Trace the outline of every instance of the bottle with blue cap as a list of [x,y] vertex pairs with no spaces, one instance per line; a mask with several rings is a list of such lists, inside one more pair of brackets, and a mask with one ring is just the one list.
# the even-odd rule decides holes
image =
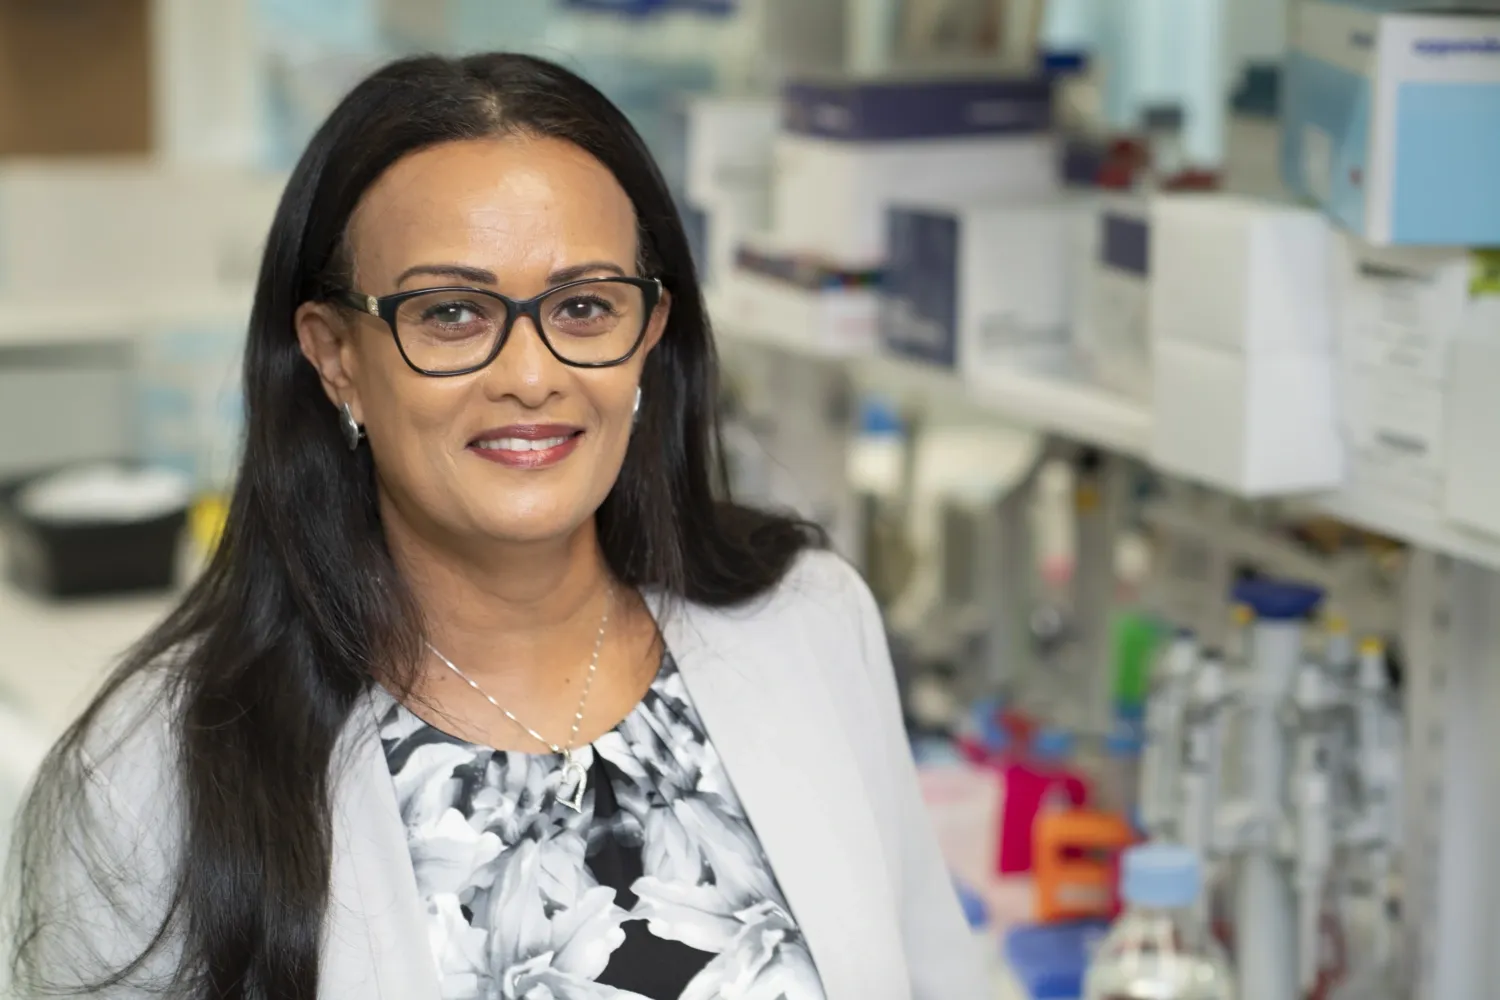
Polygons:
[[1084,1000],[1234,1000],[1235,994],[1230,970],[1221,948],[1195,913],[1193,905],[1202,891],[1201,865],[1195,852],[1180,845],[1158,843],[1134,847],[1122,855],[1121,893],[1127,909],[1114,923],[1093,957],[1085,979]]

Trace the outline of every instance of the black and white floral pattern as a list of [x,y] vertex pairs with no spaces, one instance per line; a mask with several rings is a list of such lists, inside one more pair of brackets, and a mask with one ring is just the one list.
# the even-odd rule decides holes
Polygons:
[[672,660],[667,655],[647,695],[616,728],[576,754],[590,772],[584,810],[577,814],[558,801],[561,764],[556,755],[508,753],[462,741],[431,726],[389,697],[382,713],[381,736],[404,822],[444,1000],[700,1000],[822,1000],[824,994],[811,955]]

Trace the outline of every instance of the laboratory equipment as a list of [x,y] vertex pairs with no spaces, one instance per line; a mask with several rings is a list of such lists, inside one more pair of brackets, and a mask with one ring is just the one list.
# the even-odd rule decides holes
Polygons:
[[1166,839],[1175,838],[1180,814],[1179,769],[1189,685],[1198,660],[1197,642],[1191,632],[1182,631],[1173,639],[1153,672],[1152,689],[1146,708],[1146,735],[1141,766],[1140,816],[1142,827],[1150,836]]
[[[1192,850],[1179,845],[1151,844],[1128,849],[1123,858],[1122,893],[1127,909],[1114,923],[1095,954],[1085,978],[1084,1000],[1232,1000],[1235,994],[1228,963],[1194,905],[1203,892],[1200,862]],[[1270,1000],[1271,994],[1255,995],[1256,1000]]]
[[1024,755],[1003,767],[1004,793],[1000,837],[996,860],[996,873],[1006,875],[1030,872],[1033,866],[1035,825],[1039,814],[1050,811],[1062,811],[1087,804],[1089,796],[1087,779],[1070,763],[1077,743],[1071,732],[1049,727],[1037,733]]
[[[1206,651],[1193,677],[1183,721],[1183,746],[1179,787],[1181,809],[1177,823],[1178,839],[1200,858],[1212,861],[1218,854],[1217,820],[1224,737],[1232,694],[1223,662],[1217,651]],[[1199,902],[1206,912],[1206,901]]]
[[1225,835],[1234,858],[1235,938],[1241,996],[1259,998],[1291,998],[1298,995],[1297,941],[1293,916],[1297,912],[1283,844],[1278,835],[1287,819],[1288,737],[1283,724],[1283,708],[1292,697],[1299,672],[1304,664],[1304,623],[1323,598],[1320,589],[1269,580],[1247,580],[1235,586],[1234,598],[1254,612],[1245,685],[1240,695],[1245,731],[1245,794],[1229,806]]
[[1096,57],[1104,67],[1103,123],[1114,140],[1111,163],[1104,173],[1125,187],[1141,165],[1141,147],[1149,124],[1169,122],[1177,126],[1168,142],[1157,144],[1162,155],[1155,167],[1163,186],[1175,189],[1216,187],[1225,167],[1227,140],[1226,43],[1226,0],[1091,0],[1050,0],[1040,37],[1044,65],[1069,67]]
[[1012,980],[1003,996],[1041,1000],[1074,1000],[1081,995],[1089,959],[1109,931],[1105,921],[1082,921],[1064,924],[1023,925],[1014,928],[1005,935],[1003,951]]
[[1111,919],[1119,914],[1119,856],[1138,839],[1129,821],[1118,813],[1084,808],[1039,814],[1035,825],[1033,869],[1036,917],[1045,923],[1097,918]]
[[1117,721],[1116,725],[1103,741],[1104,758],[1097,788],[1097,803],[1101,808],[1117,814],[1133,825],[1139,818],[1139,794],[1141,782],[1143,738],[1138,724],[1124,719]]

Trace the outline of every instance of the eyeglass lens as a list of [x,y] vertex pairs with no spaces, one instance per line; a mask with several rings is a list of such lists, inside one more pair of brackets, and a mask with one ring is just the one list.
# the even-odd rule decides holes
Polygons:
[[[431,372],[459,371],[485,363],[506,326],[507,308],[504,302],[475,290],[446,290],[418,295],[400,302],[395,313],[396,333],[411,364]],[[541,301],[539,308],[542,332],[553,350],[563,359],[580,364],[605,363],[618,360],[631,352],[647,321],[646,292],[639,286],[630,283],[602,280],[566,286]]]

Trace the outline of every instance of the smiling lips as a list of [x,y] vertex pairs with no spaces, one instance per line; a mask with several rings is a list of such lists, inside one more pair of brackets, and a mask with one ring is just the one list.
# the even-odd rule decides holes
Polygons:
[[513,468],[534,469],[549,467],[563,460],[575,449],[584,432],[580,428],[557,424],[540,425],[512,425],[486,431],[468,443],[469,450],[483,459]]

